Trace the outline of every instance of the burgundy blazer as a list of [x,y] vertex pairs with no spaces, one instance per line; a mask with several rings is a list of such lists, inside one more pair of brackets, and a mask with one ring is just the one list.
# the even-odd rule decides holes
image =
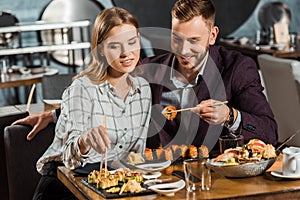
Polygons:
[[[206,99],[228,100],[229,105],[239,110],[241,114],[241,125],[239,130],[244,137],[246,142],[253,138],[261,139],[266,143],[277,145],[277,125],[273,114],[264,94],[259,75],[257,66],[254,60],[235,51],[230,51],[220,46],[211,46],[209,50],[209,58],[203,76],[199,78],[198,82],[194,88],[197,101],[195,105]],[[151,148],[155,148],[159,145],[167,146],[173,143],[186,143],[193,144],[198,146],[202,144],[206,145],[211,149],[217,142],[220,134],[226,134],[227,129],[219,125],[210,125],[203,120],[196,114],[192,114],[190,121],[190,126],[187,128],[180,126],[181,116],[184,112],[178,114],[174,120],[170,121],[165,120],[161,113],[163,106],[161,103],[162,91],[171,91],[173,86],[170,80],[170,67],[174,55],[170,53],[143,59],[143,66],[144,71],[142,75],[150,84],[152,92],[152,100],[153,104],[151,121],[148,138],[147,146]]]

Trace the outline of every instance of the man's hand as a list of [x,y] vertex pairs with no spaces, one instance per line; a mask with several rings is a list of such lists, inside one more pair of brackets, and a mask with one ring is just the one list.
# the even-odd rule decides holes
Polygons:
[[27,140],[31,140],[35,137],[38,132],[45,128],[46,128],[49,123],[53,122],[52,112],[50,111],[48,112],[44,112],[40,114],[36,115],[31,115],[25,118],[21,119],[18,120],[12,123],[12,125],[20,124],[29,125],[33,127],[33,128],[29,133],[27,136]]
[[194,108],[191,111],[197,114],[205,121],[210,124],[220,124],[224,123],[227,119],[229,114],[229,110],[228,106],[220,101],[209,99],[210,100],[205,100],[203,101]]
[[102,126],[97,126],[99,127],[92,128],[81,135],[78,141],[78,143],[81,153],[84,154],[88,153],[91,147],[92,148],[97,152],[101,154],[101,153],[105,153],[106,148],[110,148],[111,140],[110,142],[109,136],[106,130],[107,129]]

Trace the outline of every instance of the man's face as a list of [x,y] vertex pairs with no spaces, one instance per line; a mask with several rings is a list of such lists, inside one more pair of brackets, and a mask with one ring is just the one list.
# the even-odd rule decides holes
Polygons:
[[178,60],[180,68],[189,69],[195,69],[203,60],[208,50],[209,46],[214,44],[218,33],[218,27],[209,27],[202,18],[202,16],[198,16],[187,22],[180,21],[174,17],[172,20],[172,49],[175,55]]

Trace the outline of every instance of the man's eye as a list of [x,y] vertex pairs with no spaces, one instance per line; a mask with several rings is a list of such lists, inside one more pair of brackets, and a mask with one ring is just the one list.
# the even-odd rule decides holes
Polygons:
[[188,41],[192,44],[195,44],[199,41],[195,39],[192,39]]
[[182,40],[178,37],[173,37],[174,41],[177,41],[178,42]]

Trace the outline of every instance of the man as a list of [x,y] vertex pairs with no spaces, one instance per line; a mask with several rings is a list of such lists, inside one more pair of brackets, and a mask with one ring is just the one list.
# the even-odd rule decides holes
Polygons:
[[[275,146],[277,142],[277,126],[272,112],[263,92],[256,64],[253,60],[238,53],[219,46],[214,46],[219,30],[214,24],[215,16],[215,9],[211,0],[178,0],[172,9],[172,53],[143,59],[144,71],[143,75],[150,83],[152,94],[153,103],[152,116],[147,146],[154,149],[160,145],[167,146],[177,143],[193,144],[197,146],[204,144],[212,150],[221,134],[243,135],[246,141],[253,138],[260,139]],[[45,113],[38,116],[31,116],[26,119],[17,121],[13,124],[22,123],[29,124],[34,127],[27,139],[32,139],[36,133],[47,125],[52,119],[52,113]],[[174,120],[167,121],[161,113],[164,107],[173,104],[177,109],[192,107],[191,112],[187,111],[178,114]],[[227,100],[229,104],[219,102]]]
[[[173,53],[144,59],[143,63],[153,63],[144,65],[144,77],[151,83],[153,107],[152,122],[148,137],[148,146],[157,146],[158,137],[163,147],[176,143],[187,143],[197,145],[205,144],[211,149],[216,143],[220,134],[242,134],[247,142],[254,137],[275,145],[277,141],[277,126],[272,112],[263,92],[256,64],[253,60],[236,52],[230,51],[218,46],[214,46],[219,30],[214,24],[215,16],[215,9],[213,3],[209,0],[178,0],[172,9],[172,37],[171,44]],[[159,116],[160,111],[167,105],[174,105],[177,109],[197,106],[192,110],[195,114],[188,112],[183,112],[173,120],[164,122]],[[228,105],[213,106],[214,102],[228,100]],[[159,135],[154,134],[159,131]]]

